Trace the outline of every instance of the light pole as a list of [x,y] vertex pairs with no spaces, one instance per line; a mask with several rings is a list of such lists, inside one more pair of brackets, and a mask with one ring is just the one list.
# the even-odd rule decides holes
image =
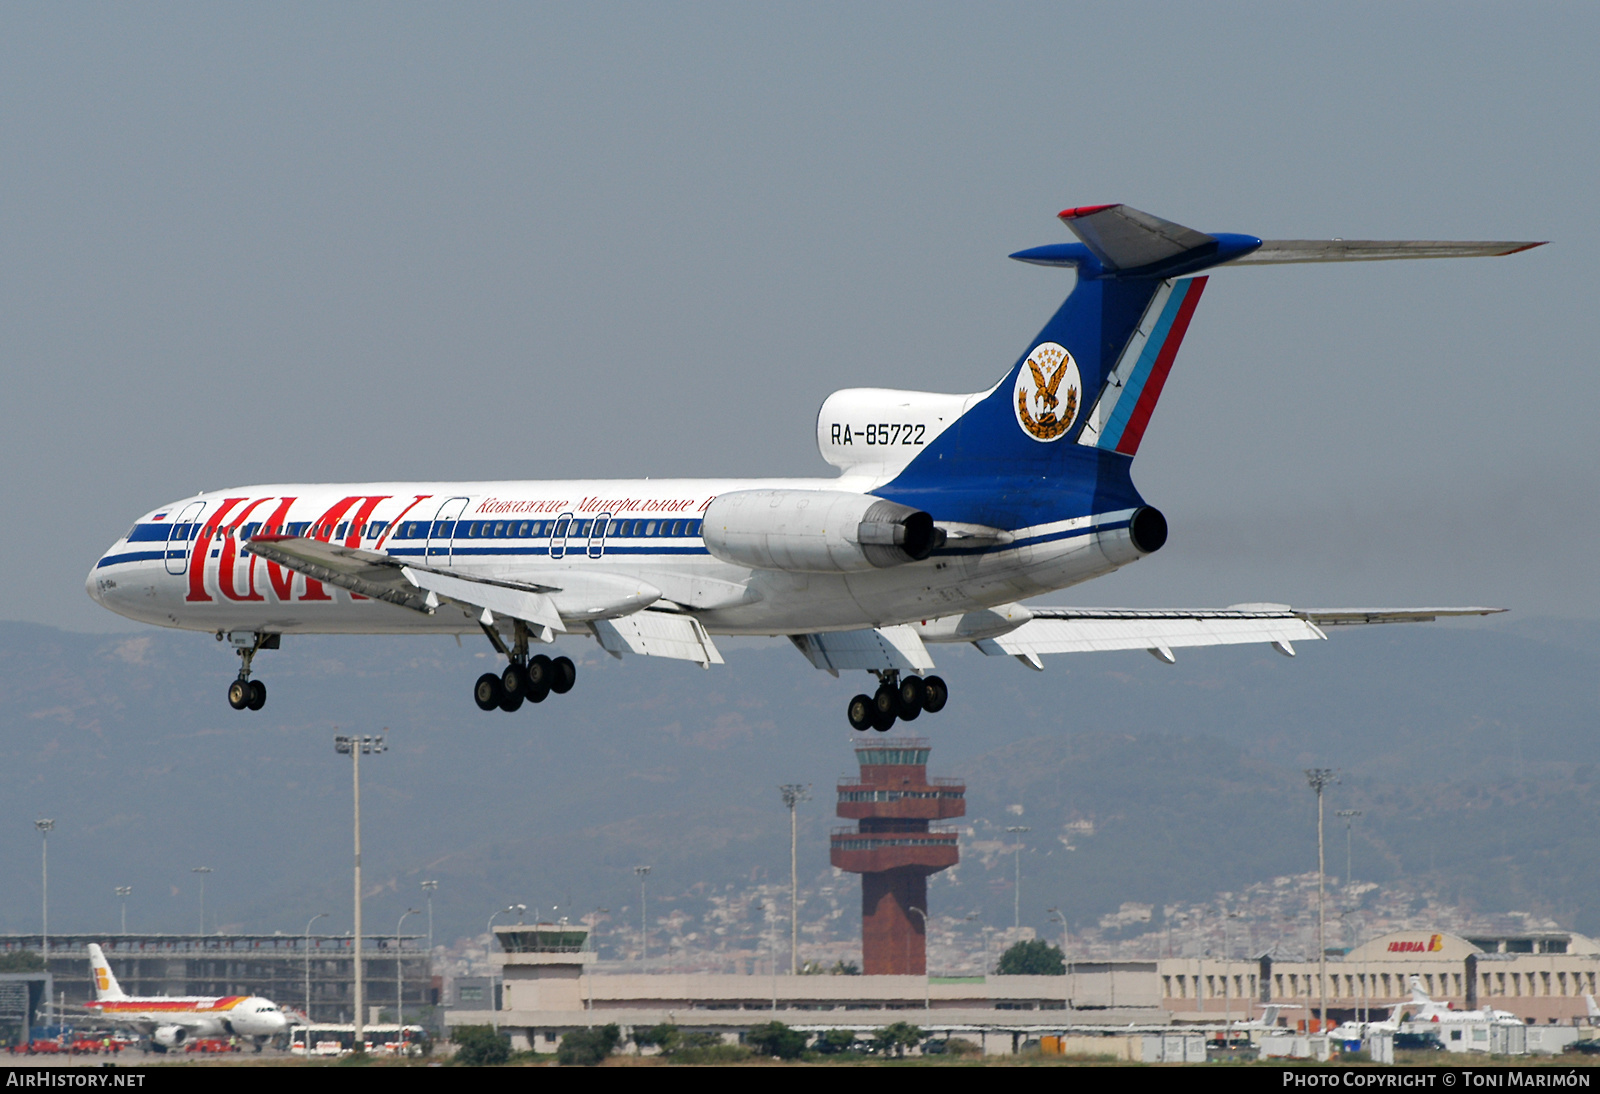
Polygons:
[[648,955],[648,935],[646,905],[646,880],[651,870],[651,866],[643,865],[634,867],[634,872],[639,879],[641,907],[641,962],[647,961]]
[[121,905],[121,933],[126,935],[127,931],[126,924],[126,907],[127,899],[131,894],[132,890],[132,886],[116,886],[115,893],[119,897]]
[[305,983],[305,1011],[307,1022],[311,1022],[311,975],[310,952],[310,934],[312,925],[319,919],[328,917],[330,913],[319,913],[309,919],[305,933],[304,967]]
[[[1020,928],[1020,856],[1024,845],[1019,841],[1015,854],[1014,910],[1014,928]],[[1008,833],[1020,835],[1031,831],[1030,826],[1009,826],[1004,830]]]
[[364,1053],[364,986],[362,922],[361,853],[360,796],[359,761],[362,754],[383,753],[386,749],[385,738],[381,735],[336,735],[334,739],[336,753],[349,755],[352,761],[354,870],[353,875],[354,930],[353,935],[354,985],[354,1019],[353,1044],[355,1053]]
[[1351,843],[1351,831],[1354,819],[1361,817],[1364,812],[1360,810],[1348,809],[1336,811],[1336,816],[1345,820],[1347,829],[1347,869],[1345,877],[1345,884],[1347,888],[1353,881]]
[[54,823],[53,819],[42,818],[35,821],[35,826],[41,835],[42,923],[41,950],[43,958],[48,961],[49,952],[48,931],[48,884],[47,851],[48,833],[53,829]]
[[931,1024],[931,975],[926,963],[926,942],[928,934],[928,923],[925,910],[919,907],[911,906],[906,910],[917,915],[922,922],[924,933],[925,963],[924,975],[925,985],[925,1006],[926,1018]]
[[434,892],[438,889],[438,880],[429,880],[421,881],[421,887],[425,894],[427,907],[428,923],[428,947],[430,967],[432,952],[434,944],[433,915],[432,901]]
[[779,788],[782,799],[791,814],[791,975],[798,975],[798,932],[797,835],[796,807],[798,803],[810,799],[809,784],[783,784]]
[[1326,981],[1324,835],[1323,791],[1328,784],[1339,782],[1334,769],[1312,768],[1304,770],[1309,784],[1316,794],[1318,813],[1318,950],[1320,1006],[1320,1032],[1326,1037],[1327,985]]
[[1062,929],[1062,944],[1061,948],[1064,962],[1067,981],[1067,988],[1065,1002],[1067,1009],[1072,1009],[1071,1002],[1073,997],[1071,980],[1072,974],[1071,962],[1067,959],[1068,945],[1068,926],[1063,911],[1058,907],[1052,907],[1046,910],[1050,917],[1059,923]]
[[[413,914],[419,914],[419,910],[412,908],[403,913],[398,922],[395,935],[395,958],[397,982],[397,997],[396,1020],[397,1027],[403,1030],[404,1025],[403,1014],[403,962],[401,954],[401,929],[406,918]],[[395,1043],[397,1051],[402,1040],[398,1032]]]
[[199,876],[200,886],[199,898],[200,914],[200,935],[205,935],[205,883],[206,875],[212,872],[212,868],[205,866],[191,868]]

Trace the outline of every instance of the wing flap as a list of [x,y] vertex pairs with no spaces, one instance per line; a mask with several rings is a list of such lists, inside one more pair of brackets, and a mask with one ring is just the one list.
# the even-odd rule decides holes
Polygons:
[[1503,608],[1481,607],[1439,607],[1404,609],[1364,609],[1360,608],[1307,610],[1297,613],[1320,627],[1406,622],[1431,622],[1440,618],[1490,615],[1508,611]]
[[471,579],[405,566],[401,571],[407,579],[419,588],[464,605],[486,609],[493,614],[510,617],[561,631],[567,629],[549,596],[538,586],[522,586],[514,583]]
[[699,621],[692,616],[645,610],[614,619],[593,621],[590,625],[602,647],[617,656],[626,651],[634,654],[692,661],[707,669],[712,664],[724,664],[724,659]]
[[816,668],[836,674],[841,670],[891,670],[925,672],[934,668],[933,660],[914,628],[908,625],[898,625],[883,628],[790,635],[791,641]]

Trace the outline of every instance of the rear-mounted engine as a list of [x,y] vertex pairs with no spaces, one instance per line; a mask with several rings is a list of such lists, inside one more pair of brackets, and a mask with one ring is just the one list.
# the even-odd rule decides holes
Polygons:
[[723,561],[755,569],[825,573],[852,572],[888,568],[926,559],[945,542],[945,533],[936,527],[928,513],[868,495],[836,491],[786,490],[750,490],[718,495],[705,511],[702,534],[709,553]]

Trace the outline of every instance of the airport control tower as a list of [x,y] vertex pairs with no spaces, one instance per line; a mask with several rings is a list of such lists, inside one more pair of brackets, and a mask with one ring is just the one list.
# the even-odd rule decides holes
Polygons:
[[926,767],[930,749],[926,739],[892,737],[857,745],[860,779],[839,783],[837,816],[857,821],[859,827],[836,829],[831,838],[831,865],[862,875],[863,969],[865,974],[926,974],[927,876],[957,864],[959,853],[956,832],[930,829],[930,822],[958,817],[965,814],[964,783],[957,780],[927,778]]

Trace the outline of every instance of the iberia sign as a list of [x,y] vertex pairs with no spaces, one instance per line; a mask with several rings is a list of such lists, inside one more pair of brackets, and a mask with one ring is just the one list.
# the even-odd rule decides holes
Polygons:
[[1388,952],[1395,953],[1407,953],[1438,952],[1443,951],[1442,934],[1432,934],[1426,942],[1418,940],[1414,941],[1400,940],[1390,942],[1388,946]]

